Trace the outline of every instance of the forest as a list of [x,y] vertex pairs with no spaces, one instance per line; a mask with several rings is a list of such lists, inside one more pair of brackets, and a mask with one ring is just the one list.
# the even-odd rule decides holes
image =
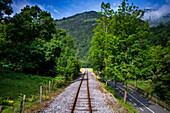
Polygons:
[[[35,106],[40,105],[37,100],[39,97],[39,88],[43,86],[44,89],[48,87],[48,83],[53,84],[53,80],[57,84],[51,93],[45,91],[48,95],[52,95],[54,91],[59,92],[65,88],[73,80],[79,76],[80,68],[81,66],[79,61],[75,55],[76,49],[75,43],[73,37],[67,34],[67,32],[63,29],[56,29],[56,23],[51,16],[50,12],[43,11],[36,5],[31,7],[28,5],[21,9],[21,12],[10,17],[10,16],[13,11],[11,7],[12,1],[1,0],[0,3],[0,106],[3,106],[3,112],[9,113],[9,112],[13,111],[19,112],[20,108],[19,107],[23,95],[26,95],[26,102],[25,109],[27,110],[31,109],[32,104]],[[46,96],[43,100],[46,101],[50,99]]]
[[111,79],[116,82],[120,81],[124,83],[125,89],[124,99],[124,103],[126,103],[127,89],[127,85],[128,81],[143,80],[149,80],[152,87],[152,92],[150,92],[168,103],[170,102],[170,83],[169,85],[170,79],[170,23],[165,24],[161,23],[156,27],[149,27],[149,20],[143,21],[144,12],[132,3],[131,5],[127,0],[123,0],[117,11],[115,11],[111,8],[109,3],[101,3],[101,11],[99,14],[99,20],[97,20],[97,26],[94,30],[94,34],[92,38],[91,45],[92,45],[89,52],[89,58],[92,63],[93,69],[94,71],[101,72],[107,86],[107,80]]
[[67,80],[77,76],[79,72],[80,68],[80,64],[78,60],[75,56],[75,50],[76,52],[75,44],[73,38],[69,35],[67,35],[66,31],[62,29],[56,29],[56,24],[54,20],[51,16],[50,12],[43,11],[37,6],[31,6],[33,7],[28,6],[24,7],[18,15],[17,13],[12,17],[5,17],[2,15],[10,15],[12,12],[10,5],[13,2],[11,1],[6,2],[2,1],[1,5],[2,4],[5,9],[1,9],[0,32],[0,56],[1,56],[0,60],[1,66],[5,66],[14,70],[20,72],[31,74],[43,75],[48,76],[52,76],[61,75],[66,76]]

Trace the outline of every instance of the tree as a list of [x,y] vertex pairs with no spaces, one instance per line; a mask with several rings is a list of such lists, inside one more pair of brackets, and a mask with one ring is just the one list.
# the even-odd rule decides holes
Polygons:
[[[65,30],[57,29],[56,28],[56,24],[51,15],[49,12],[43,11],[37,6],[33,6],[31,7],[27,6],[22,9],[21,8],[21,13],[17,14],[16,13],[12,19],[11,19],[9,23],[0,26],[0,42],[4,43],[0,47],[0,54],[2,54],[2,59],[0,59],[4,64],[11,65],[17,70],[26,73],[55,76],[58,74],[62,74],[63,71],[58,71],[57,72],[56,67],[60,69],[64,66],[64,75],[62,76],[65,76],[70,79],[75,76],[77,76],[79,68],[79,63],[77,59],[72,57],[75,57],[75,50],[73,38],[71,36],[67,35]],[[69,59],[73,59],[74,64],[74,66],[72,62],[70,66],[71,67],[66,70],[65,70],[68,64],[67,61]],[[70,69],[74,69],[75,70],[70,71],[75,73],[69,78],[65,72],[72,70]],[[58,62],[61,61],[63,62]]]
[[[149,31],[149,26],[148,22],[141,21],[144,14],[139,8],[133,5],[133,2],[131,5],[124,0],[123,0],[121,4],[119,7],[118,11],[113,12],[110,8],[110,4],[106,4],[102,3],[102,9],[104,9],[103,15],[98,22],[98,25],[94,32],[94,36],[92,40],[92,47],[91,49],[92,59],[94,63],[93,66],[98,61],[102,62],[102,64],[104,60],[106,76],[106,78],[108,73],[112,74],[113,75],[115,79],[120,79],[124,82],[125,88],[124,103],[126,102],[127,88],[127,81],[135,78],[135,74],[136,75],[142,76],[142,73],[139,73],[139,70],[143,70],[142,64],[144,60],[145,56],[143,55],[143,51],[147,49],[147,47],[145,43],[147,38],[149,34],[148,29]],[[103,57],[99,56],[103,52],[102,56]],[[95,54],[98,53],[97,55]],[[102,68],[101,64],[100,65]]]
[[[124,99],[124,103],[126,102],[127,88],[127,81],[134,78],[135,76],[133,75],[137,74],[138,76],[138,71],[140,68],[141,67],[144,56],[141,54],[143,50],[147,49],[145,45],[145,42],[148,35],[149,37],[149,31],[148,33],[149,27],[149,26],[148,22],[145,22],[141,20],[143,16],[144,12],[143,12],[137,8],[139,7],[134,6],[133,3],[130,5],[124,0],[119,7],[118,11],[114,14],[116,22],[116,26],[112,26],[115,32],[114,34],[118,37],[119,37],[119,49],[120,55],[118,55],[119,57],[120,63],[119,68],[121,71],[121,80],[124,81],[125,89]],[[117,28],[117,32],[116,30]]]
[[148,41],[151,46],[149,50],[148,51],[150,54],[147,60],[151,64],[150,68],[152,73],[151,72],[150,77],[152,80],[153,91],[152,93],[156,95],[161,99],[167,102],[168,104],[170,101],[170,97],[169,99],[170,93],[170,84],[169,86],[170,78],[170,64],[169,66],[170,58],[170,35],[169,30],[170,24],[167,23],[166,25],[162,25],[155,27],[151,28],[152,33],[152,37],[150,37],[149,36]]
[[96,29],[94,31],[94,35],[92,39],[92,47],[90,51],[91,57],[93,61],[96,64],[93,64],[93,66],[97,66],[96,69],[97,70],[102,71],[104,73],[106,81],[106,85],[107,85],[107,81],[108,75],[107,71],[108,67],[107,64],[108,66],[108,49],[107,45],[108,41],[108,36],[109,28],[108,26],[113,13],[113,11],[110,7],[110,4],[109,3],[105,4],[106,3],[102,2],[101,7],[101,12],[99,14],[99,19],[97,23],[98,25]]
[[11,8],[12,0],[0,0],[0,24],[2,21],[3,20],[8,18],[4,17],[4,15],[8,15],[8,16],[13,13],[12,6]]

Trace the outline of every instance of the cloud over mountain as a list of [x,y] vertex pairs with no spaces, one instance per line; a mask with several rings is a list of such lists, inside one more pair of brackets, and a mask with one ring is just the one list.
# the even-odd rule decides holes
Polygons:
[[[154,20],[159,18],[167,14],[168,13],[170,13],[170,2],[166,2],[169,4],[164,5],[157,10],[153,11],[146,12],[144,16],[145,21],[146,19],[150,19]],[[170,0],[166,0],[169,1],[170,1]]]

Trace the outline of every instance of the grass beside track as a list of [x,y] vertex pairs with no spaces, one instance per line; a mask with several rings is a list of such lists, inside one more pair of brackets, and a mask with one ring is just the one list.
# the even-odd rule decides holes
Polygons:
[[[15,72],[5,68],[0,67],[0,106],[4,106],[3,107],[2,113],[19,112],[19,110],[20,104],[24,94],[26,95],[25,110],[29,109],[32,105],[39,104],[39,94],[40,86],[44,86],[44,83],[46,83],[46,87],[48,87],[49,80],[50,81],[52,81],[53,78],[54,82],[57,81],[57,84],[53,91],[50,92],[52,93],[57,91],[61,91],[61,89],[64,89],[70,82],[65,80],[63,77],[54,77],[56,78],[41,76],[37,75],[33,75],[20,73]],[[50,97],[47,90],[47,94],[46,99],[44,96],[42,97],[44,101],[49,99]],[[48,91],[48,88],[47,89]]]
[[119,101],[121,105],[128,109],[131,113],[140,113],[134,109],[130,104],[131,103],[126,102],[126,104],[124,104],[123,99],[123,98],[119,96],[119,95],[115,93],[113,89],[112,90],[111,86],[108,85],[108,86],[105,85],[105,81],[104,83],[101,78],[97,75],[97,79],[101,82],[105,89],[109,92]]

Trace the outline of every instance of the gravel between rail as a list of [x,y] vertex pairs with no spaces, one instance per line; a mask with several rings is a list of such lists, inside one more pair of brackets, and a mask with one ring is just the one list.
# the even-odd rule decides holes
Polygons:
[[[94,78],[96,77],[92,76],[91,72],[88,71],[89,77],[89,83],[90,97],[92,101],[91,100],[92,112],[95,113],[106,113],[123,112],[121,111],[125,108],[121,107],[120,106],[118,111],[118,109],[112,109],[114,108],[110,105],[108,105],[110,101],[114,101],[111,103],[118,104],[118,101],[105,92],[103,92],[100,90],[99,89],[99,82]],[[70,113],[74,100],[75,96],[77,92],[77,90],[79,86],[82,76],[76,80],[61,93],[55,97],[53,101],[51,102],[47,108],[45,108],[44,113]],[[78,111],[75,113],[88,113],[88,111]]]

